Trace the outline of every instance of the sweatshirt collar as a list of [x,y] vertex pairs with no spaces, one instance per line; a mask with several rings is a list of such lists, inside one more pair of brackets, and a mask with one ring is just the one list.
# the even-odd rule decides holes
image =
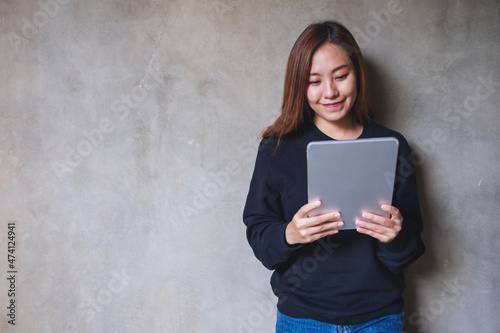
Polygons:
[[[335,140],[337,139],[332,138],[321,131],[312,120],[309,125],[310,129],[310,136],[311,134],[313,140],[316,141]],[[367,138],[371,125],[363,125],[363,129],[362,132],[357,139]]]

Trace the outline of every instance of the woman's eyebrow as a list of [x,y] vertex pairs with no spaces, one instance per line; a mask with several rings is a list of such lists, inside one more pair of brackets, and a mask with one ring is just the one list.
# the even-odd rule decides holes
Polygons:
[[[344,65],[339,66],[335,68],[330,72],[333,73],[343,68],[348,67],[350,66],[348,64],[344,64]],[[320,74],[318,73],[310,73],[310,76],[320,76]]]

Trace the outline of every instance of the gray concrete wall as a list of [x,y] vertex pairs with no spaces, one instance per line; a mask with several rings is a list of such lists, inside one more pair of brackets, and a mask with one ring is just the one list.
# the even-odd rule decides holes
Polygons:
[[[273,332],[275,299],[270,292],[269,273],[254,257],[246,241],[241,215],[261,129],[270,123],[279,110],[285,62],[293,42],[310,22],[326,19],[338,19],[355,33],[367,59],[373,98],[380,122],[405,134],[416,151],[427,253],[408,269],[407,320],[409,332],[496,332],[500,331],[499,204],[500,130],[499,1],[446,0],[306,1],[181,0],[175,1],[117,0],[0,0],[0,132],[0,332]],[[9,231],[16,248],[9,253]]]

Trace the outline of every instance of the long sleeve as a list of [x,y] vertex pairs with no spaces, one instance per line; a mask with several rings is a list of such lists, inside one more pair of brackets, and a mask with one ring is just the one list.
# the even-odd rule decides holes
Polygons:
[[400,273],[410,264],[425,252],[425,248],[421,238],[421,233],[423,229],[417,190],[417,183],[415,169],[410,160],[410,150],[408,144],[403,137],[399,138],[400,144],[400,150],[395,181],[395,191],[393,197],[393,206],[399,209],[403,218],[402,229],[397,237],[392,241],[388,243],[384,243],[378,242],[378,251],[377,255],[380,261],[384,263],[390,271],[396,274]]
[[281,264],[286,263],[301,246],[289,246],[285,240],[285,230],[288,223],[285,219],[281,202],[281,196],[271,165],[273,162],[273,153],[270,148],[273,144],[263,141],[260,145],[246,203],[243,214],[243,218],[244,222],[247,227],[247,238],[253,250],[256,257],[269,269],[275,269]]

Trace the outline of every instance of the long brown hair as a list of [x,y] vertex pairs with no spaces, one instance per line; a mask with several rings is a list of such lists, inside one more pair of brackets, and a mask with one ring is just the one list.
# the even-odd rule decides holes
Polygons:
[[355,121],[364,125],[374,121],[374,116],[370,109],[365,70],[365,64],[359,46],[350,32],[340,23],[333,21],[327,21],[319,23],[311,24],[304,30],[295,43],[290,52],[286,68],[281,114],[272,125],[266,128],[262,133],[262,137],[274,137],[280,140],[285,135],[296,131],[305,122],[313,120],[314,112],[309,106],[306,95],[309,83],[309,78],[313,55],[324,43],[331,43],[341,46],[347,53],[355,68],[357,83],[357,97],[351,111]]

